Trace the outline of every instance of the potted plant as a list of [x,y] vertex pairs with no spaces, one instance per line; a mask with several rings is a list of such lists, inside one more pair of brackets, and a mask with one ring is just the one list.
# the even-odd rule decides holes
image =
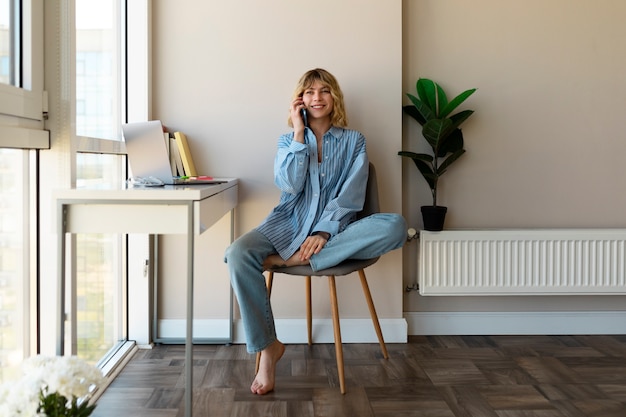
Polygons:
[[411,158],[429,186],[432,196],[432,206],[421,206],[425,230],[442,230],[447,207],[437,205],[437,191],[439,179],[449,167],[454,162],[465,152],[462,132],[459,126],[469,117],[473,114],[473,110],[465,110],[452,114],[455,109],[477,90],[473,88],[465,91],[448,102],[446,94],[439,84],[429,79],[421,78],[416,82],[417,97],[411,94],[406,94],[413,104],[404,106],[402,111],[417,121],[423,127],[421,132],[431,149],[432,154],[403,151],[397,153],[401,156]]

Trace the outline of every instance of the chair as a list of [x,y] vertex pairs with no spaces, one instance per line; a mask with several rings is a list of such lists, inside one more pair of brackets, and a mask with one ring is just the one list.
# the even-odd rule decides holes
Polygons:
[[[301,266],[272,268],[268,270],[268,275],[266,279],[267,290],[270,297],[272,288],[274,274],[279,273],[291,275],[305,276],[307,326],[308,344],[312,345],[312,319],[311,296],[311,276],[327,276],[329,284],[337,367],[341,393],[346,394],[343,355],[338,305],[335,278],[339,276],[344,276],[354,272],[358,272],[363,290],[373,323],[384,358],[389,359],[379,322],[364,271],[365,268],[377,262],[378,258],[363,260],[347,260],[334,267],[318,271],[313,271],[310,266]],[[379,211],[379,204],[376,174],[374,166],[370,162],[369,167],[369,176],[364,207],[362,211],[358,213],[357,218],[362,218]],[[260,352],[256,358],[257,372],[259,367]]]

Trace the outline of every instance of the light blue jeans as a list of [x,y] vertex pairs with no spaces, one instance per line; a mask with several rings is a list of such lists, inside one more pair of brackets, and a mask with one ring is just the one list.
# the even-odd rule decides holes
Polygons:
[[[245,333],[248,352],[252,353],[261,351],[277,340],[273,315],[266,287],[265,278],[262,264],[268,256],[277,252],[272,243],[262,234],[255,229],[245,234],[233,242],[226,250],[225,259],[229,268],[231,283],[239,304]],[[376,257],[395,249],[401,248],[406,240],[407,226],[403,216],[393,213],[377,213],[349,224],[344,231],[332,237],[318,254],[313,255],[310,260],[311,267],[316,271],[334,266],[347,259],[367,259]]]

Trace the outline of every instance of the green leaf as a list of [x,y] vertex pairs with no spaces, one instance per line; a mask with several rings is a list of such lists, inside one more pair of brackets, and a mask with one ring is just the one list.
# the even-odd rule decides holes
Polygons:
[[92,414],[96,407],[96,404],[89,405],[89,403],[85,398],[79,405],[79,400],[74,396],[69,403],[69,408],[67,398],[61,395],[56,392],[51,394],[45,395],[42,391],[40,394],[40,401],[39,412],[43,412],[47,417],[88,417]]
[[424,161],[431,163],[434,159],[433,156],[432,156],[428,154],[418,153],[407,151],[400,151],[399,150],[398,155],[411,158],[412,159],[416,159]]
[[442,118],[446,116],[442,115],[440,110],[445,108],[448,104],[448,102],[446,94],[442,87],[435,83],[436,90],[437,92],[437,96],[438,100],[436,110],[436,117],[438,118]]
[[453,153],[447,158],[444,161],[438,168],[438,176],[442,175],[446,172],[447,168],[466,152],[463,148]]
[[437,175],[435,173],[433,168],[432,163],[434,159],[431,155],[425,154],[420,154],[412,152],[406,151],[399,151],[398,155],[411,158],[418,169],[428,184],[431,190],[434,188]]
[[441,158],[445,156],[449,153],[453,153],[461,149],[463,149],[464,145],[463,135],[461,129],[456,128],[446,137],[440,140],[438,152],[437,156]]
[[425,122],[426,124],[426,119],[424,117],[418,110],[414,105],[405,105],[407,106],[403,106],[403,112],[405,113],[414,119],[422,126]]
[[475,112],[472,110],[465,110],[449,117],[450,121],[451,119],[454,127],[457,128],[468,118]]
[[51,417],[64,417],[65,415],[67,399],[63,396],[55,392],[55,393],[44,395],[42,391],[40,394],[40,404],[39,411],[45,413],[46,416]]
[[416,166],[426,181],[430,189],[434,189],[435,185],[435,178],[438,176],[432,172],[432,169],[430,165],[425,163],[422,161],[417,159],[413,159]]
[[425,138],[435,153],[438,150],[441,139],[444,138],[452,132],[452,121],[449,119],[431,119],[423,126],[422,133]]
[[430,109],[432,113],[436,114],[437,112],[436,84],[430,79],[421,78],[417,80],[416,89],[419,97],[421,101],[427,105]]
[[457,96],[449,102],[446,106],[442,108],[441,112],[438,113],[438,117],[446,117],[463,102],[471,95],[476,91],[475,87],[474,89],[470,89],[465,91]]
[[[427,104],[422,101],[418,98],[410,94],[407,94],[412,103],[415,108],[419,113],[424,121],[430,120],[436,116],[434,114]],[[421,124],[420,120],[416,119]]]

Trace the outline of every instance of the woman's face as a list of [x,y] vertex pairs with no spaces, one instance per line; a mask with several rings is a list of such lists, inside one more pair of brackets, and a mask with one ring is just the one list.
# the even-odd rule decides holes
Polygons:
[[310,119],[318,119],[326,117],[329,117],[332,112],[334,103],[330,88],[316,80],[311,86],[304,90],[302,98]]

